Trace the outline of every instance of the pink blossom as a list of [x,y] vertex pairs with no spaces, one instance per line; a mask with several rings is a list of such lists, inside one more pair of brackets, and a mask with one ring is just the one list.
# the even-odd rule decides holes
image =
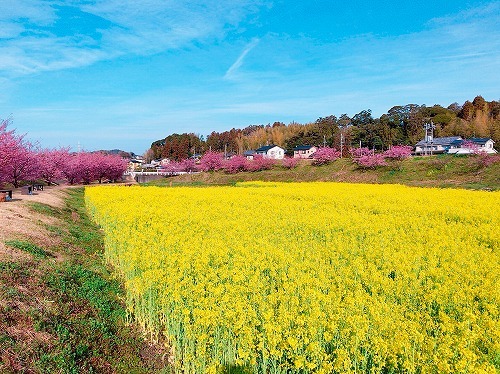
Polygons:
[[373,155],[374,152],[369,149],[365,147],[360,147],[362,148],[349,148],[349,152],[353,158],[358,158],[363,156],[372,155]]
[[24,139],[24,135],[17,135],[14,130],[7,131],[7,127],[12,120],[8,119],[0,122],[0,183],[11,183],[15,188],[19,187],[22,181],[33,181],[39,177],[36,153],[32,144]]
[[266,170],[272,169],[276,162],[274,159],[265,158],[260,155],[255,155],[253,160],[250,162],[248,164],[247,170],[252,172]]
[[383,154],[373,154],[371,155],[364,155],[360,157],[354,158],[353,161],[355,163],[360,167],[364,169],[374,169],[380,166],[384,166],[387,165]]
[[398,145],[392,147],[384,152],[384,157],[391,159],[400,160],[410,157],[412,152],[412,147],[410,146]]
[[227,173],[232,173],[232,174],[247,170],[247,165],[249,161],[243,156],[239,155],[236,155],[230,159],[225,162],[224,168]]
[[185,159],[180,162],[180,171],[182,171],[190,173],[196,171],[197,171],[197,167],[196,162],[194,159]]
[[282,161],[282,166],[285,168],[290,169],[295,168],[297,167],[300,160],[299,158],[285,157]]
[[469,140],[464,140],[461,147],[466,149],[470,150],[471,154],[477,155],[484,152],[480,149],[479,145]]
[[316,165],[324,165],[329,163],[339,158],[340,156],[340,152],[333,148],[329,147],[320,147],[313,155],[313,160],[314,158],[313,164]]
[[214,171],[222,169],[223,165],[224,157],[222,153],[207,151],[202,157],[200,161],[200,170],[205,171]]

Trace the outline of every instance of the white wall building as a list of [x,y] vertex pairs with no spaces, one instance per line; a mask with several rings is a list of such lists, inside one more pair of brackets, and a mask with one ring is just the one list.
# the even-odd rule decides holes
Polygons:
[[273,159],[283,159],[285,155],[285,150],[282,148],[278,146],[274,145],[268,145],[270,146],[265,146],[258,148],[255,152],[256,155],[260,155],[264,157],[264,158]]

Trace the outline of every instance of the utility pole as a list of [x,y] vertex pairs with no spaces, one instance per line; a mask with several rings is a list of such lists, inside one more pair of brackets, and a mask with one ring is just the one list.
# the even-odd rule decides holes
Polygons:
[[323,141],[323,146],[326,147],[326,135],[324,135],[323,138],[324,138]]
[[344,137],[342,132],[341,131],[340,138],[340,158],[344,157],[343,156],[343,151]]
[[432,156],[433,136],[433,132],[435,128],[435,124],[434,126],[432,119],[430,121],[425,123],[423,129],[424,127],[425,133],[425,139],[424,137],[425,142],[425,146],[424,155],[428,155],[428,151]]

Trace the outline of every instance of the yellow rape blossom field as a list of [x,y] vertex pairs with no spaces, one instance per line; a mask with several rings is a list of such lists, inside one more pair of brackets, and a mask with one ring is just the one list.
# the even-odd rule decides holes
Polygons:
[[500,193],[445,189],[426,189],[401,186],[328,183],[281,183],[247,182],[233,186],[160,188],[156,187],[90,187],[85,192],[88,211],[105,232],[106,257],[124,279],[129,312],[153,338],[165,338],[171,348],[176,371],[187,373],[214,373],[232,370],[251,373],[499,373],[500,366]]

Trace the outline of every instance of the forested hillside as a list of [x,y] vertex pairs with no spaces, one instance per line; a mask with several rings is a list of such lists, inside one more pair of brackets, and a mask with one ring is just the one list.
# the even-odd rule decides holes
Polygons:
[[319,118],[314,122],[302,124],[293,122],[289,124],[280,122],[264,125],[252,125],[242,129],[233,129],[222,132],[213,132],[205,138],[201,135],[192,133],[172,134],[151,144],[150,156],[156,158],[164,157],[176,160],[181,160],[206,150],[234,152],[240,154],[249,149],[254,149],[267,144],[275,144],[283,147],[289,151],[300,144],[323,145],[339,148],[342,134],[345,146],[357,146],[361,141],[362,146],[382,150],[396,144],[404,144],[413,145],[423,138],[422,125],[431,119],[436,126],[435,137],[449,136],[476,137],[491,137],[496,143],[500,143],[500,101],[486,101],[482,96],[476,96],[473,101],[467,101],[462,105],[454,103],[445,108],[437,104],[431,107],[423,105],[409,104],[402,106],[395,106],[378,118],[374,118],[370,110],[364,110],[351,117],[345,114],[339,116],[331,115]]

